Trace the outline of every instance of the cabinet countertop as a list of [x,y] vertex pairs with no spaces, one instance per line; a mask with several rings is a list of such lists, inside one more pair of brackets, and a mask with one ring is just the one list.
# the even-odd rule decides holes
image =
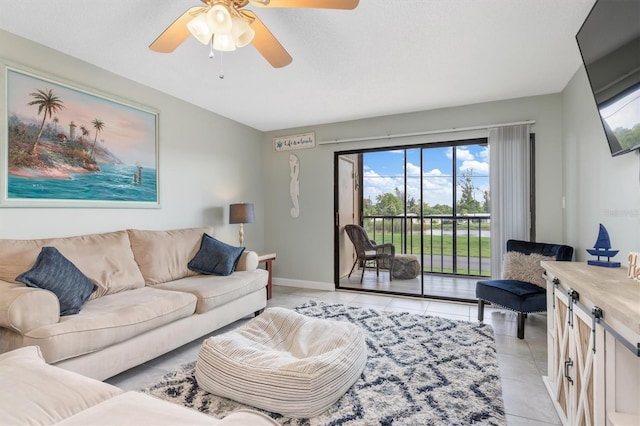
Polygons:
[[549,274],[560,279],[561,283],[566,287],[570,287],[578,292],[583,299],[583,297],[599,307],[604,311],[605,321],[609,318],[613,318],[630,329],[633,333],[640,334],[640,282],[627,278],[627,268],[609,268],[594,266],[581,262],[542,261],[541,265]]

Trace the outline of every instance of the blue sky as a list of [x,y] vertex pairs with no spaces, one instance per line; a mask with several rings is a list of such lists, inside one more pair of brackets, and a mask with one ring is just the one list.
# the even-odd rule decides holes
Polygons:
[[[387,192],[394,193],[396,187],[403,190],[404,160],[404,150],[365,153],[363,157],[364,199],[369,198],[375,203],[376,196]],[[424,201],[430,205],[441,204],[451,205],[452,201],[453,147],[440,147],[423,150]],[[474,178],[474,185],[479,188],[476,192],[476,199],[482,202],[482,191],[487,190],[489,186],[488,178],[489,154],[487,146],[471,145],[456,147],[456,169],[458,174],[470,169]],[[420,200],[420,148],[407,150],[407,190],[408,196]]]

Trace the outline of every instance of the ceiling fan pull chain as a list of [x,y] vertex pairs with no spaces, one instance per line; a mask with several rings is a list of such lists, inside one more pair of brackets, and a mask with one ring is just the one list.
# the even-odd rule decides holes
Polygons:
[[210,41],[210,49],[209,58],[212,59],[213,59],[214,55],[213,42],[213,35]]
[[220,79],[224,79],[223,62],[222,58],[223,56],[223,52],[220,52],[219,56],[220,58],[220,70],[219,77]]

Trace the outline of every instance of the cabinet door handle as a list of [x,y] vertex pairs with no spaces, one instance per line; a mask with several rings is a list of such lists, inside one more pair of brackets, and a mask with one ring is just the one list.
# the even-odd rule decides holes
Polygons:
[[568,382],[572,385],[573,385],[573,379],[570,377],[568,372],[569,368],[569,367],[573,366],[573,361],[570,357],[568,360],[564,362],[564,375]]

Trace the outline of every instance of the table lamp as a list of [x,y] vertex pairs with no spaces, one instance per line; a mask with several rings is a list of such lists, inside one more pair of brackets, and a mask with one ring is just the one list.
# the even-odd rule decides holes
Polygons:
[[244,235],[243,228],[243,223],[252,223],[255,221],[254,204],[252,203],[239,203],[235,204],[230,204],[229,213],[229,224],[240,224],[239,235],[239,242],[240,246],[243,246]]

